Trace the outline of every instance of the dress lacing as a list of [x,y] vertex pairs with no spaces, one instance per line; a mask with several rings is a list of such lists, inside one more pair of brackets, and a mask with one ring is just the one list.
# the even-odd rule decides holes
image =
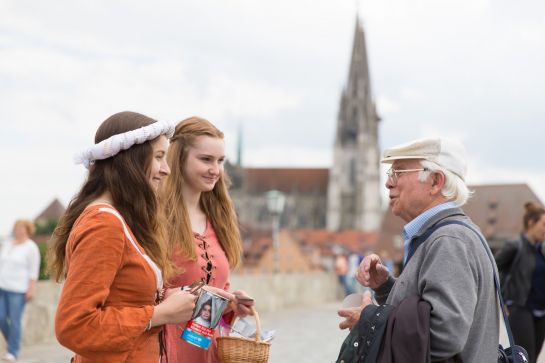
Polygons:
[[200,249],[199,253],[205,262],[205,265],[201,266],[201,270],[203,271],[204,275],[202,279],[207,285],[213,283],[215,280],[214,272],[217,267],[213,262],[214,254],[210,253],[209,250],[210,244],[206,241],[205,236],[198,233],[194,232],[194,236],[198,241],[197,245]]

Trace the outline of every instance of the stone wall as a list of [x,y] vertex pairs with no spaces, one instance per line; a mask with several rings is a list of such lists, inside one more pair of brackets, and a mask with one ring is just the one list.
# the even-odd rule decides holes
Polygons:
[[[256,299],[256,308],[259,313],[268,312],[302,305],[311,307],[322,303],[339,299],[342,294],[335,275],[330,273],[317,272],[304,274],[233,274],[231,280],[231,290],[241,289],[245,291]],[[54,316],[62,285],[49,281],[38,281],[35,298],[27,304],[23,318],[23,345],[29,345],[46,342],[55,341],[54,328]],[[0,338],[0,346],[4,346],[5,342]]]
[[335,301],[341,298],[342,293],[335,273],[317,272],[300,274],[295,273],[291,274],[287,273],[274,275],[264,274],[233,275],[231,279],[231,291],[240,289],[245,291],[256,300],[256,310],[259,312],[268,312],[302,305],[310,307],[331,301]]

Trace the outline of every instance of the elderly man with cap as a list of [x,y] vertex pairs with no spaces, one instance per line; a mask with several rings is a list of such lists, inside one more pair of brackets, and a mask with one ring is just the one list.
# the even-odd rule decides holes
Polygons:
[[[406,222],[403,233],[405,252],[403,270],[397,280],[392,277],[378,256],[374,254],[366,256],[359,268],[357,278],[360,283],[373,289],[377,302],[396,306],[405,299],[416,295],[430,304],[429,331],[431,361],[440,361],[455,357],[461,358],[465,362],[496,362],[499,336],[499,310],[497,302],[493,275],[495,267],[488,256],[488,246],[483,245],[477,233],[466,226],[451,222],[459,221],[479,230],[461,208],[471,194],[465,183],[466,171],[465,152],[463,146],[453,140],[441,139],[423,139],[387,149],[381,163],[391,164],[386,183],[389,193],[389,201],[392,212]],[[340,324],[341,328],[351,328],[359,319],[361,312],[370,301],[368,299],[360,309],[338,311],[347,319]]]

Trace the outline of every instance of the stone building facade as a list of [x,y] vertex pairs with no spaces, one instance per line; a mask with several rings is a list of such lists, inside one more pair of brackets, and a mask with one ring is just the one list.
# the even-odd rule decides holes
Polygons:
[[327,187],[329,170],[322,168],[242,168],[238,166],[227,164],[227,171],[233,182],[230,192],[234,202],[242,227],[249,226],[253,229],[271,229],[271,220],[267,205],[265,193],[271,190],[277,190],[283,192],[286,196],[286,200],[280,223],[283,228],[325,228],[327,209]]
[[378,134],[379,118],[377,114],[371,91],[371,83],[363,28],[357,20],[356,25],[348,82],[341,96],[334,149],[334,160],[329,176],[328,191],[327,228],[333,230],[357,229],[362,230],[375,230],[379,228],[382,216],[379,169],[379,155]]

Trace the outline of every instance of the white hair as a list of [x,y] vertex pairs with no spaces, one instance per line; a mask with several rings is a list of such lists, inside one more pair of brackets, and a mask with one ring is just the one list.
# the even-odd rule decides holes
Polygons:
[[460,177],[435,163],[427,160],[420,160],[421,167],[427,170],[419,172],[418,179],[422,182],[424,182],[432,172],[441,172],[445,177],[445,183],[441,191],[442,195],[449,200],[453,201],[457,206],[461,206],[465,204],[469,198],[473,195],[473,191],[470,191],[466,184]]

